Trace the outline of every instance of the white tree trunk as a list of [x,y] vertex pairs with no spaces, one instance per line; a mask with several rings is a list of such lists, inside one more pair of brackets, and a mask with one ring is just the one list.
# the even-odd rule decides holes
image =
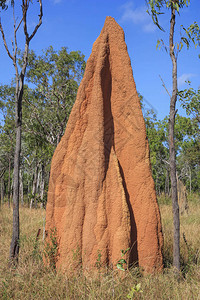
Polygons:
[[20,180],[19,193],[21,201],[21,204],[24,205],[23,190],[23,180],[22,171],[20,167],[19,180]]
[[44,170],[44,166],[42,163],[41,168],[41,178],[40,189],[40,193],[41,207],[43,207],[44,190],[45,185],[44,176],[45,171]]
[[33,179],[32,194],[30,205],[30,208],[32,208],[33,204],[34,200],[35,202],[36,192],[37,185],[38,171],[38,164],[36,163],[34,175]]
[[1,204],[3,204],[4,200],[4,176],[2,176],[1,179]]

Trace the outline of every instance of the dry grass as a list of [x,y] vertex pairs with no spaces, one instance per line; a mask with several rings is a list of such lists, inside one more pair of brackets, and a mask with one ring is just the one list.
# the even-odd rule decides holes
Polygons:
[[[138,283],[141,285],[138,291],[134,291],[132,299],[200,299],[200,255],[199,251],[200,247],[200,202],[194,201],[190,203],[190,207],[188,215],[181,216],[181,252],[182,278],[178,281],[175,277],[171,266],[172,258],[172,213],[170,205],[160,204],[165,242],[164,249],[164,256],[165,268],[162,274],[158,274],[153,276],[142,276],[137,268],[133,269],[125,274],[123,278],[114,271],[109,271],[105,274],[100,274],[94,278],[84,276],[81,271],[73,277],[68,278],[43,265],[42,257],[42,237],[36,243],[36,237],[38,229],[43,227],[44,210],[30,210],[24,207],[20,208],[21,228],[21,243],[19,264],[17,268],[10,270],[7,266],[7,261],[11,236],[12,222],[12,211],[8,209],[5,204],[0,210],[0,299],[126,299],[132,288],[135,288]],[[187,243],[187,245],[182,237],[184,232]]]

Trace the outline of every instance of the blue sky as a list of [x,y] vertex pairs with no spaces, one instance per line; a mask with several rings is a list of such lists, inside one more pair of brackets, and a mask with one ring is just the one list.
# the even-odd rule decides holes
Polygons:
[[[133,0],[134,1],[104,0],[43,0],[44,10],[43,24],[39,29],[37,34],[31,42],[30,46],[38,55],[44,49],[51,45],[58,51],[63,45],[67,47],[71,50],[80,50],[85,56],[87,60],[92,50],[92,46],[94,42],[99,35],[104,23],[106,16],[112,16],[118,22],[125,32],[125,37],[132,66],[137,89],[145,98],[148,102],[145,106],[154,108],[158,114],[158,118],[162,118],[168,114],[169,110],[169,97],[162,85],[160,75],[169,91],[171,91],[171,62],[168,54],[163,50],[156,50],[157,40],[161,38],[168,44],[170,12],[166,10],[166,14],[161,16],[160,21],[166,32],[164,33],[157,29],[150,17],[146,12],[146,8],[145,1]],[[197,88],[200,84],[200,60],[197,55],[200,54],[200,48],[195,49],[193,45],[189,50],[183,49],[178,58],[178,79],[179,89],[186,88],[185,80],[191,80],[193,88]],[[186,27],[195,21],[200,22],[200,0],[191,0],[190,6],[182,10],[180,16],[177,16],[176,29],[176,41],[180,41],[180,25],[182,24]],[[14,76],[14,68],[3,47],[2,39],[0,39],[0,84],[9,84]],[[6,36],[10,46],[10,41],[12,37],[12,15],[10,10],[1,13],[2,23],[5,29]],[[36,16],[38,15],[37,2],[31,8],[29,15],[29,21],[28,28],[30,32],[36,23]],[[21,29],[18,34],[19,48],[23,46],[23,33]],[[179,113],[183,113],[178,104]]]

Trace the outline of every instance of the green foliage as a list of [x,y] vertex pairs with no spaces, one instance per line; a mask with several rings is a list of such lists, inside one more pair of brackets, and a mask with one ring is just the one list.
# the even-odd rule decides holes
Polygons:
[[157,120],[157,116],[155,112],[152,108],[147,110],[144,100],[140,94],[140,98],[142,105],[143,114],[145,122],[147,135],[150,149],[150,157],[152,170],[152,174],[156,185],[156,190],[158,194],[165,189],[166,174],[166,170],[168,170],[168,159],[169,155],[168,146],[168,140],[167,136],[168,132],[168,123],[166,118],[163,120]]
[[121,250],[121,256],[122,258],[118,261],[117,266],[118,269],[124,271],[127,269],[127,260],[124,258],[123,258],[130,249],[130,248],[125,249],[127,250]]
[[[23,119],[22,130],[21,171],[23,176],[23,183],[24,193],[28,195],[32,194],[31,187],[33,190],[33,182],[35,175],[35,170],[38,169],[38,173],[39,186],[33,196],[38,202],[42,201],[45,205],[46,196],[46,192],[42,193],[41,190],[47,191],[49,173],[51,160],[56,147],[64,133],[65,129],[73,104],[74,104],[79,84],[84,72],[85,66],[84,56],[78,51],[72,51],[69,53],[66,47],[62,47],[59,51],[54,51],[53,47],[49,47],[42,55],[38,56],[32,51],[30,51],[29,59],[29,63],[27,67],[27,79],[28,85],[24,85],[23,103],[22,110]],[[11,85],[0,85],[0,111],[3,118],[0,127],[0,141],[1,145],[0,152],[0,168],[6,167],[5,179],[6,190],[8,190],[8,170],[9,162],[11,162],[11,175],[13,169],[15,134],[15,88]],[[18,64],[22,65],[23,61],[23,55],[20,51]],[[44,187],[42,187],[41,170],[43,170],[43,175]]]
[[99,269],[103,266],[102,265],[101,259],[102,255],[100,250],[98,250],[98,256],[95,264],[97,268],[97,269],[101,270]]
[[135,295],[135,294],[144,292],[141,290],[141,283],[138,283],[136,286],[132,287],[130,292],[129,293],[126,297],[129,299],[134,299]]
[[[188,190],[190,189],[190,184],[193,191],[197,191],[200,183],[199,178],[200,178],[199,169],[200,171],[199,163],[200,159],[199,126],[198,120],[199,116],[199,102],[198,95],[195,93],[194,99],[188,97],[186,102],[185,100],[183,107],[187,109],[188,117],[184,117],[177,114],[175,122],[175,140],[177,160],[177,169],[178,173]],[[169,128],[168,117],[166,117],[162,120],[158,120],[156,114],[152,109],[148,109],[145,107],[145,103],[142,96],[140,94],[141,104],[146,125],[146,129],[150,150],[150,157],[153,177],[155,182],[157,194],[165,193],[164,198],[166,202],[169,197],[170,184],[169,175],[169,145],[168,140]],[[182,95],[179,91],[179,97]]]
[[186,111],[187,115],[191,116],[194,119],[200,124],[200,88],[197,90],[193,89],[190,82],[188,82],[189,88],[186,89],[178,92],[179,100],[180,101],[182,106]]
[[[200,89],[196,90],[191,87],[189,81],[189,88],[182,91],[179,91],[178,95],[182,106],[185,109],[191,123],[190,126],[191,135],[187,134],[187,138],[183,141],[181,150],[180,151],[180,155],[178,158],[179,166],[184,169],[185,173],[188,178],[185,181],[186,186],[187,184],[188,189],[192,187],[192,191],[198,191],[200,183]],[[190,183],[189,181],[190,178]]]
[[[199,169],[200,171],[199,163],[200,159],[199,126],[199,90],[198,92],[191,89],[190,91],[186,90],[178,93],[181,100],[182,105],[186,110],[188,117],[184,117],[177,114],[175,122],[175,141],[177,160],[177,172],[189,191],[191,185],[192,191],[197,191],[200,183],[199,178],[200,178]],[[143,96],[139,94],[145,122],[150,151],[150,156],[152,171],[157,193],[160,196],[163,192],[165,201],[161,203],[168,203],[170,190],[169,165],[169,145],[168,141],[169,129],[169,124],[168,117],[166,117],[162,120],[158,120],[155,112],[152,108],[147,110]]]
[[15,135],[14,128],[15,124],[14,117],[14,96],[15,90],[13,86],[4,85],[0,85],[0,101],[2,104],[0,108],[2,112],[3,118],[2,124],[0,126],[0,146],[1,144],[0,152],[0,162],[4,167],[8,168],[8,162],[10,158],[12,162],[14,158],[14,153]]
[[181,8],[185,7],[183,6],[187,6],[190,4],[190,0],[180,0],[176,1],[172,0],[165,1],[167,0],[146,0],[147,5],[148,7],[147,11],[150,16],[151,14],[152,19],[154,23],[160,30],[164,31],[164,29],[159,23],[158,16],[164,14],[164,8],[168,9],[173,7],[179,14],[180,7]]
[[147,12],[150,16],[151,14],[152,19],[154,23],[160,30],[164,31],[164,30],[160,25],[158,20],[158,16],[164,13],[161,11],[164,1],[160,0],[148,0],[150,1],[146,1],[148,7]]
[[[57,53],[51,45],[46,51],[43,51],[43,55],[37,56],[32,50],[29,55],[29,63],[27,69],[27,81],[35,85],[35,89],[31,90],[29,89],[27,97],[24,98],[24,105],[26,114],[24,119],[28,119],[26,130],[30,130],[31,134],[35,133],[35,138],[38,137],[38,144],[41,139],[54,147],[58,144],[63,134],[73,105],[75,100],[79,84],[84,72],[85,66],[84,56],[78,51],[72,51],[68,53],[67,48],[63,47]],[[27,109],[31,107],[31,111]],[[19,62],[21,65],[22,59]],[[46,149],[46,144],[44,148]]]
[[[166,9],[169,9],[174,8],[177,13],[180,14],[180,9],[185,8],[183,7],[188,7],[190,3],[190,0],[177,0],[179,1],[171,0],[166,1],[164,0],[146,0],[147,5],[148,9],[147,8],[147,13],[151,16],[154,23],[161,31],[165,31],[163,27],[160,24],[158,18],[160,15],[164,14]],[[195,46],[195,49],[199,44],[200,46],[200,29],[198,24],[196,21],[187,28],[185,28],[182,24],[181,27],[182,31],[183,29],[184,34],[185,35],[181,34],[180,41],[176,43],[175,42],[174,49],[177,54],[182,50],[184,43],[186,46],[188,50],[192,42]],[[158,49],[160,50],[163,46],[167,53],[168,51],[167,47],[162,39],[161,39],[157,41],[156,49]]]
[[195,45],[195,49],[199,44],[200,46],[200,28],[197,22],[195,21],[194,23],[190,25],[187,29],[183,26],[182,27],[186,35],[186,37],[182,37],[182,39],[185,43],[187,46],[188,49],[189,47],[191,42]]

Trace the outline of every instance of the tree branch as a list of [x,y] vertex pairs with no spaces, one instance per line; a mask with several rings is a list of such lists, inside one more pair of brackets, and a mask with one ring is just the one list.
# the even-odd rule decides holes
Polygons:
[[29,5],[29,0],[22,0],[22,9],[23,15],[24,29],[24,33],[26,38],[26,42],[29,43],[29,37],[27,29],[27,12]]
[[14,35],[15,47],[13,42],[12,41],[13,47],[13,57],[16,63],[17,48],[18,49],[17,41],[16,32],[17,32],[16,29],[16,22],[14,10],[14,3],[13,6],[13,13],[14,27]]
[[42,0],[38,0],[40,7],[40,11],[38,24],[35,27],[31,35],[29,36],[27,29],[27,12],[29,5],[29,0],[25,0],[25,1],[23,0],[22,3],[23,3],[22,7],[23,11],[24,30],[25,35],[26,37],[27,43],[29,43],[36,33],[38,29],[41,25],[42,23],[43,11],[42,4]]
[[8,48],[4,33],[1,21],[1,17],[0,19],[0,28],[2,36],[2,37],[4,44],[6,50],[8,55],[11,59],[13,62],[14,60],[14,58],[11,54]]
[[39,20],[37,25],[36,26],[32,34],[31,35],[29,40],[31,40],[33,38],[41,24],[42,24],[43,11],[42,6],[42,0],[39,0],[40,8]]
[[2,171],[1,169],[0,178],[2,178],[6,170],[5,166]]
[[22,18],[18,25],[16,29],[16,33],[17,32],[23,20],[23,16]]
[[171,96],[167,88],[166,87],[166,86],[160,74],[159,76],[162,82],[162,85],[165,89],[170,98],[171,98]]
[[34,111],[33,112],[35,116],[43,131],[44,135],[47,135],[48,129],[47,131],[45,127],[40,121],[40,119],[37,113],[36,112],[37,108],[30,102],[26,99],[24,99],[25,102],[31,106],[32,106]]

